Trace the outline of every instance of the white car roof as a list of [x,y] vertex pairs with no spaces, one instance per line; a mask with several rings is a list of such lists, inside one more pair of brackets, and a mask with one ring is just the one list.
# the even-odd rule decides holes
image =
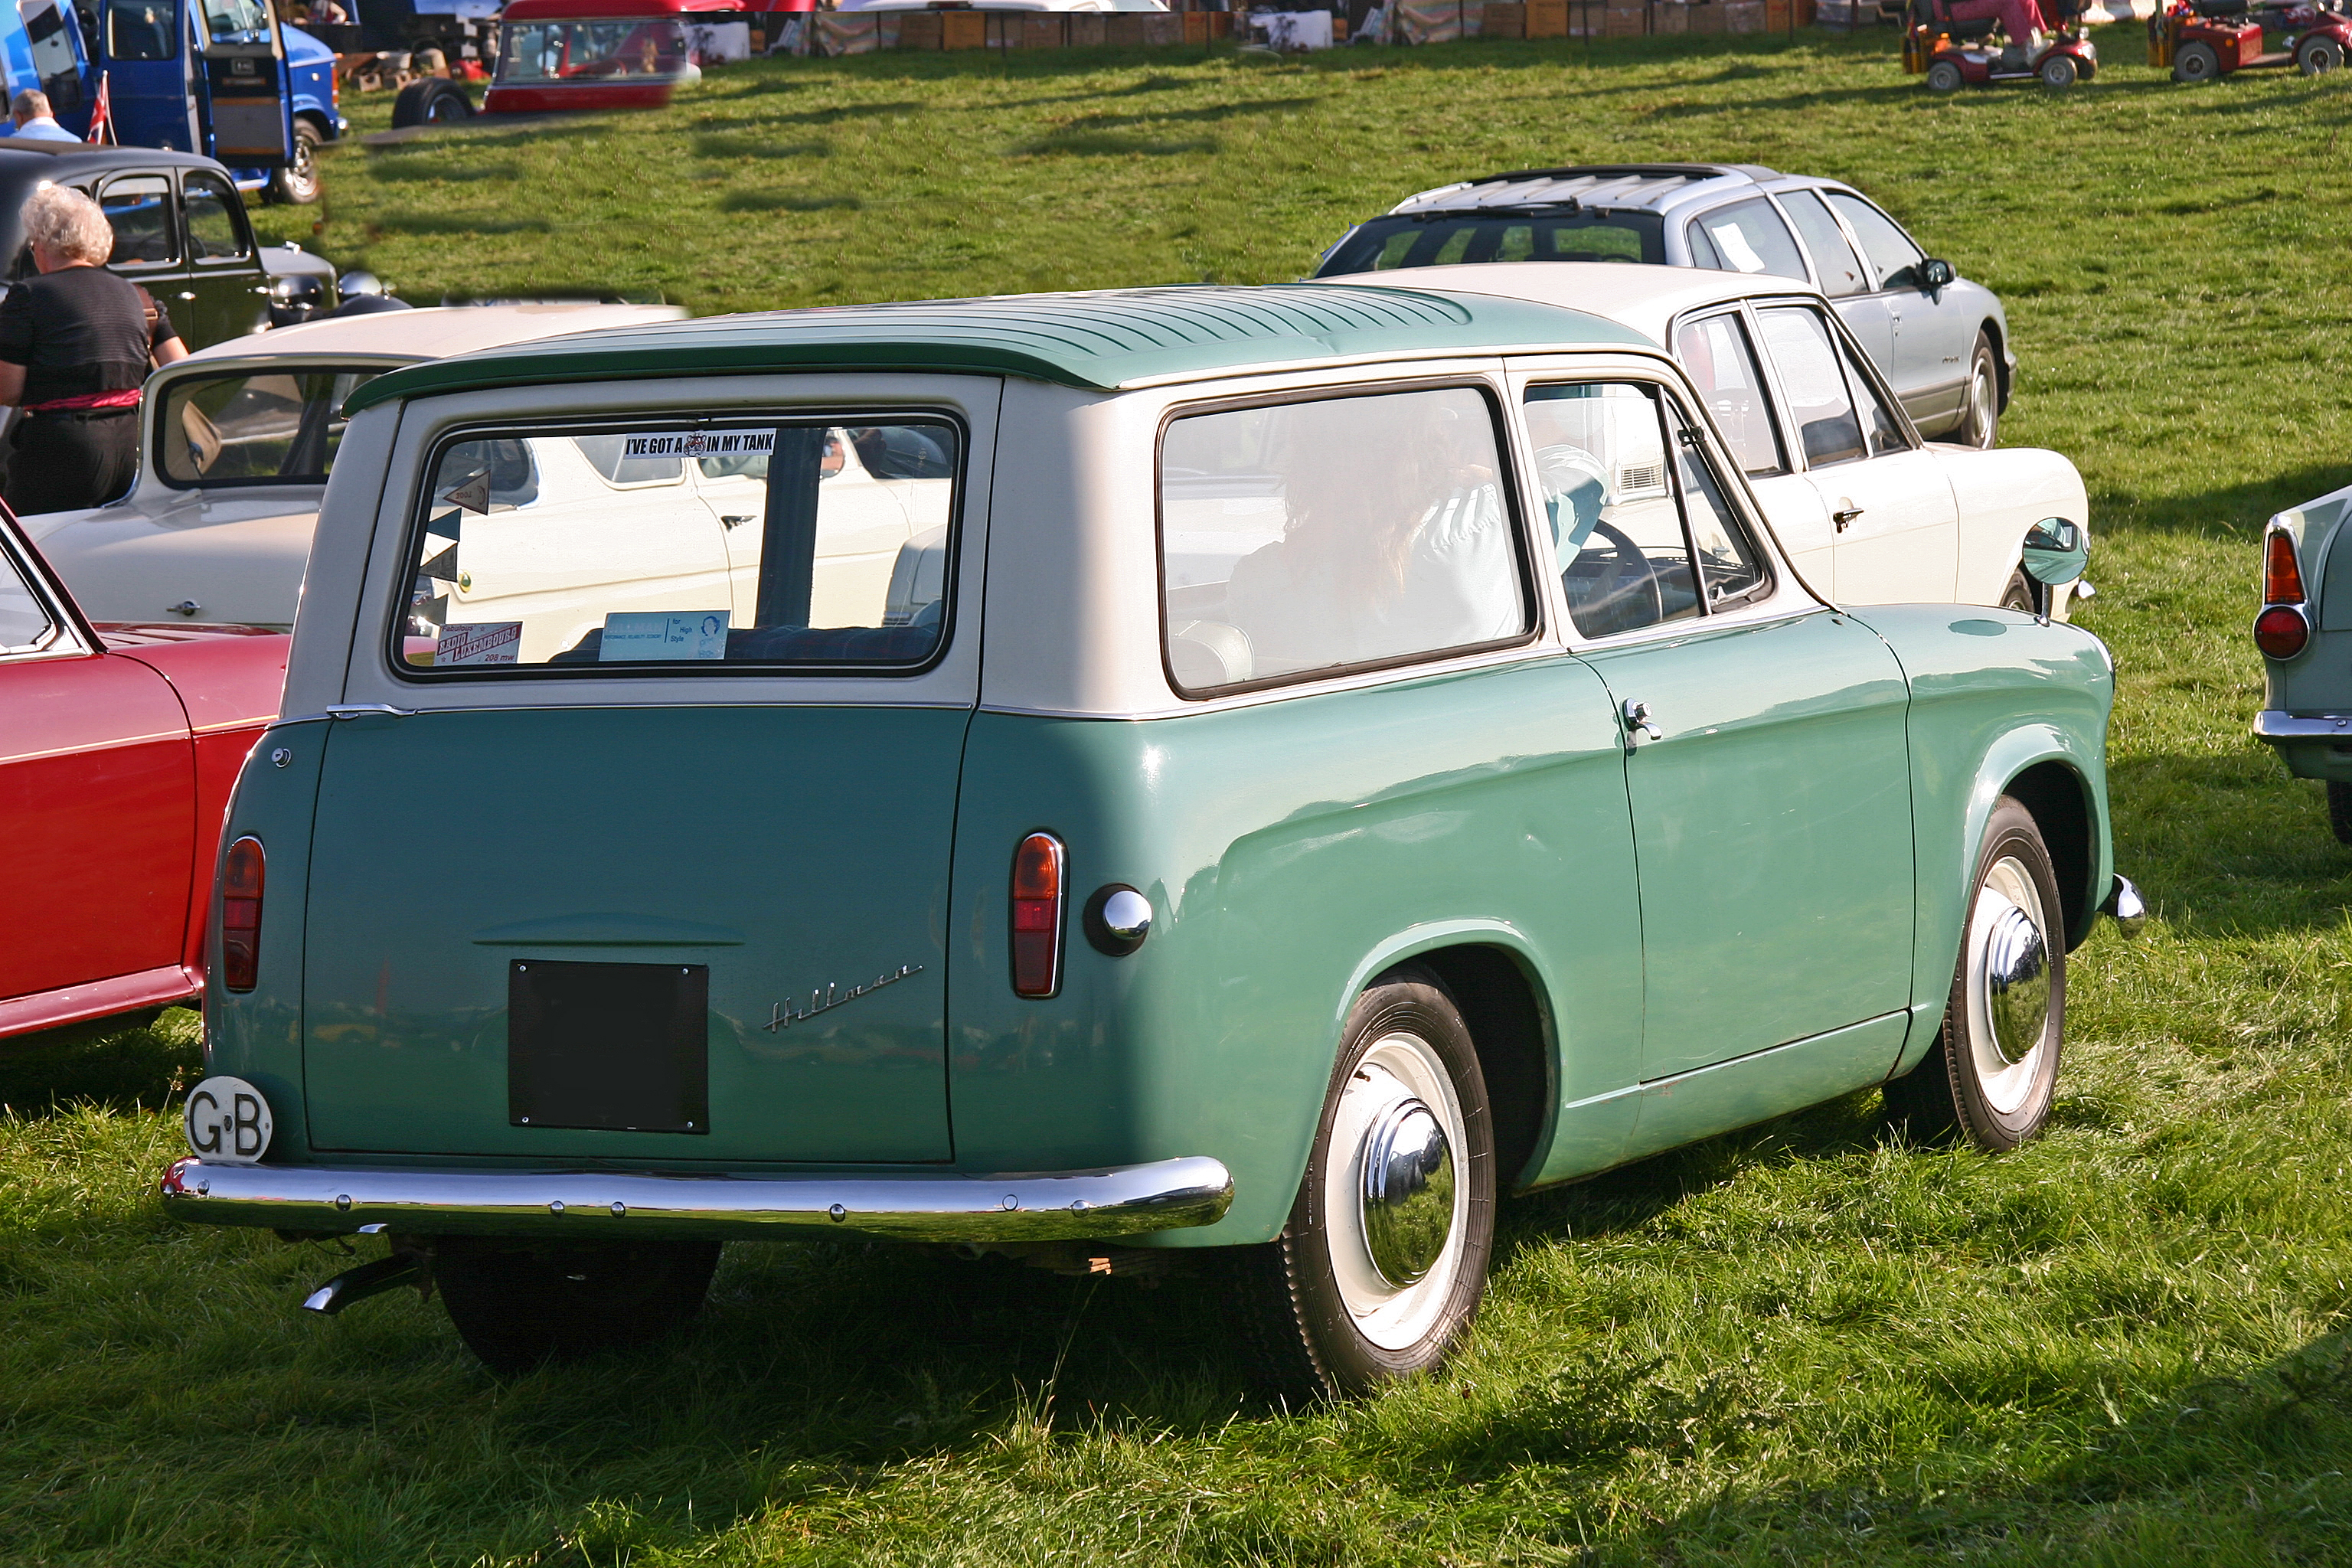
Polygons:
[[177,363],[277,359],[289,354],[360,356],[422,360],[562,334],[674,321],[687,317],[681,307],[583,303],[532,304],[438,307],[382,311],[312,321],[237,338],[198,351]]
[[1771,274],[1752,274],[1638,263],[1535,262],[1472,264],[1392,269],[1320,279],[1331,283],[1353,283],[1519,299],[1580,310],[1631,327],[1663,346],[1674,318],[1698,308],[1755,296],[1792,294],[1822,298],[1805,280]]

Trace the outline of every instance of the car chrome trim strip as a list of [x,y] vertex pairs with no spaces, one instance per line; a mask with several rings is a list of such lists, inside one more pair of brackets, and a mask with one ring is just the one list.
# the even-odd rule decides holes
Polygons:
[[1002,1175],[930,1174],[665,1175],[576,1170],[505,1171],[219,1164],[187,1156],[171,1165],[160,1187],[166,1212],[182,1220],[334,1233],[353,1233],[373,1224],[418,1234],[561,1234],[609,1241],[635,1235],[772,1236],[794,1229],[849,1233],[907,1241],[970,1242],[1095,1238],[1213,1224],[1227,1212],[1234,1189],[1223,1163],[1202,1155],[1097,1170]]
[[2327,740],[2352,744],[2352,715],[2296,716],[2281,710],[2262,710],[2255,717],[2253,736],[2265,742]]

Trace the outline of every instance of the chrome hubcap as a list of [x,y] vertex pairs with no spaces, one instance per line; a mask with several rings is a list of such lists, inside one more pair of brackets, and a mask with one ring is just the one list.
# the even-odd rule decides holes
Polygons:
[[2006,857],[1990,869],[1978,893],[1969,928],[1967,990],[1969,1040],[1977,1078],[1991,1108],[2005,1114],[2018,1110],[2032,1095],[2048,1044],[2052,991],[2048,919],[2033,880],[2021,861]]
[[1450,1146],[1435,1115],[1418,1099],[1391,1104],[1379,1115],[1367,1134],[1363,1164],[1362,1222],[1367,1247],[1375,1268],[1391,1286],[1408,1286],[1423,1279],[1442,1253],[1451,1229],[1454,1175]]
[[1373,1344],[1391,1351],[1405,1350],[1426,1337],[1444,1309],[1461,1268],[1469,1186],[1460,1165],[1467,1142],[1461,1110],[1444,1065],[1426,1040],[1399,1032],[1381,1038],[1364,1053],[1342,1090],[1330,1130],[1321,1196],[1328,1244],[1336,1283],[1357,1331]]

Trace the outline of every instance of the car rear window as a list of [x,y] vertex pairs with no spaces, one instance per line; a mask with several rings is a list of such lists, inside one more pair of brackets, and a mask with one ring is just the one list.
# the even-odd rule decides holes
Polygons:
[[717,673],[748,668],[918,668],[941,647],[963,452],[961,427],[947,416],[896,415],[607,424],[469,432],[448,437],[436,449],[405,569],[411,591],[393,655],[404,672],[425,679],[539,671]]
[[1381,217],[1364,224],[1344,238],[1318,269],[1317,276],[1333,276],[1415,267],[1502,261],[1585,261],[1664,264],[1663,220],[1654,214],[1627,211],[1571,209],[1547,213],[1466,213]]
[[323,369],[252,372],[173,380],[166,387],[157,426],[158,461],[163,479],[176,488],[283,483],[323,483],[344,430],[343,403],[356,388],[382,373],[382,367]]
[[1163,436],[1160,482],[1166,663],[1177,688],[1191,695],[1344,672],[1517,639],[1534,626],[1493,405],[1477,388],[1443,387],[1212,411],[1173,420]]

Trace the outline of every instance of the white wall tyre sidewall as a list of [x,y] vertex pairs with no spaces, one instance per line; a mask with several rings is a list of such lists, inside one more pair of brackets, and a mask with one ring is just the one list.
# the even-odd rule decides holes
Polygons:
[[1965,966],[1968,1046],[1978,1087],[1988,1107],[2004,1120],[2017,1117],[2034,1098],[2037,1083],[2055,1049],[2045,1006],[2042,1029],[2033,1047],[2012,1062],[2002,1054],[1991,1013],[1995,1004],[1988,975],[1988,954],[1994,934],[2012,909],[2023,913],[2042,933],[2046,952],[2064,939],[2042,906],[2041,892],[2024,866],[2012,856],[2001,858],[1987,869],[1979,882],[1970,917]]
[[[1323,1234],[1329,1267],[1355,1331],[1375,1347],[1392,1353],[1407,1352],[1428,1336],[1446,1313],[1464,1265],[1469,1226],[1472,1182],[1465,1163],[1469,1133],[1451,1076],[1432,1045],[1408,1029],[1387,1031],[1360,1055],[1334,1110],[1323,1180]],[[1435,1116],[1444,1132],[1454,1170],[1452,1219],[1443,1250],[1422,1279],[1402,1288],[1390,1283],[1374,1265],[1362,1224],[1363,1152],[1373,1116],[1402,1094],[1419,1099]]]

